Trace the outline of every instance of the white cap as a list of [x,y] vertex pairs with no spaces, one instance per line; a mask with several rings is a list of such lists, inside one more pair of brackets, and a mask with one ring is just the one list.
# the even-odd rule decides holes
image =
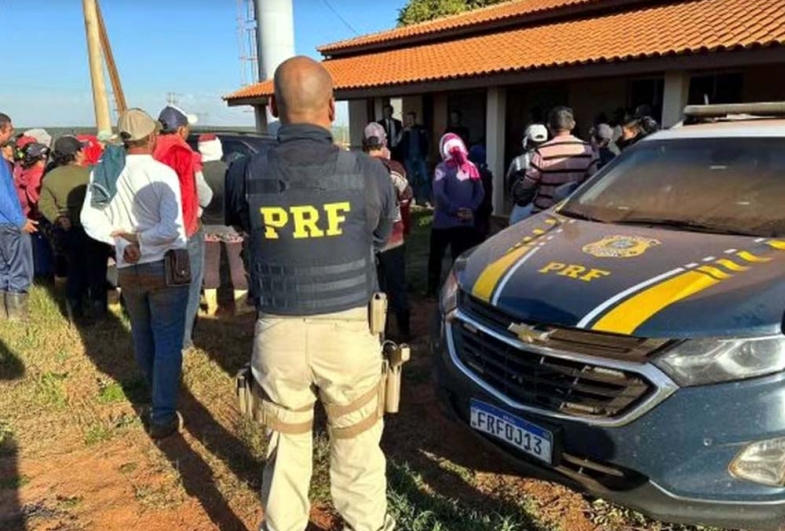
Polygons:
[[526,130],[525,135],[525,139],[531,141],[539,143],[545,142],[548,138],[548,133],[547,129],[544,125],[540,124],[531,124]]

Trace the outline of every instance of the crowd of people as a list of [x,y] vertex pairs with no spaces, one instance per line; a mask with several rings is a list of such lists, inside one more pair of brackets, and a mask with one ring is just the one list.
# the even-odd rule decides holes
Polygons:
[[[406,112],[404,123],[393,117],[393,107],[388,105],[383,108],[383,117],[366,128],[364,144],[366,151],[383,160],[389,169],[397,188],[405,181],[409,185],[406,190],[398,189],[403,229],[406,234],[411,203],[434,209],[433,227],[431,232],[427,296],[435,297],[440,284],[442,260],[448,248],[453,260],[468,249],[484,241],[490,235],[494,178],[487,165],[485,147],[481,141],[470,145],[470,131],[463,123],[460,111],[454,109],[450,114],[449,124],[439,142],[439,160],[431,174],[427,160],[430,143],[426,129],[418,124],[416,112]],[[647,105],[628,113],[622,112],[612,128],[604,115],[597,116],[588,142],[576,137],[576,123],[573,112],[569,107],[557,107],[551,110],[546,123],[532,123],[527,127],[522,142],[523,152],[511,162],[505,178],[506,187],[513,202],[509,225],[515,224],[536,213],[551,207],[626,149],[660,128]],[[405,300],[405,292],[395,286],[405,286],[405,280],[400,278],[390,282],[392,300]],[[402,329],[408,331],[408,323]]]
[[[433,209],[426,295],[435,296],[440,286],[443,257],[449,248],[452,260],[491,235],[493,180],[482,143],[470,144],[470,133],[455,110],[438,144],[439,163],[429,166],[430,138],[413,111],[401,123],[388,105],[382,118],[364,128],[362,154],[338,150],[329,129],[335,116],[331,77],[320,64],[302,57],[284,62],[276,73],[272,113],[282,118],[277,142],[270,152],[227,164],[218,135],[201,134],[196,151],[187,142],[197,118],[170,104],[156,118],[137,108],[122,112],[114,135],[52,137],[40,128],[17,134],[10,116],[0,114],[0,319],[26,320],[33,277],[64,278],[67,317],[75,326],[89,323],[107,314],[108,265],[113,262],[123,305],[130,320],[135,356],[152,394],[146,426],[151,437],[161,439],[178,432],[184,421],[176,409],[183,355],[192,345],[197,315],[203,299],[210,314],[219,311],[219,289],[231,285],[234,311],[246,306],[240,300],[247,295],[258,313],[252,367],[261,392],[261,417],[271,431],[271,454],[265,473],[267,520],[307,522],[308,446],[317,387],[326,410],[331,437],[336,506],[350,525],[373,521],[373,529],[392,529],[384,498],[384,457],[381,451],[380,358],[380,340],[369,317],[369,304],[379,291],[386,293],[396,325],[386,336],[405,343],[411,336],[411,311],[407,293],[405,243],[410,230],[412,203]],[[515,204],[511,224],[554,205],[565,187],[580,184],[629,146],[657,129],[657,123],[641,112],[614,127],[598,119],[587,142],[575,136],[575,118],[567,106],[551,110],[546,124],[531,123],[523,139],[523,153],[512,161],[506,180]],[[368,489],[355,484],[352,474],[361,474]]]

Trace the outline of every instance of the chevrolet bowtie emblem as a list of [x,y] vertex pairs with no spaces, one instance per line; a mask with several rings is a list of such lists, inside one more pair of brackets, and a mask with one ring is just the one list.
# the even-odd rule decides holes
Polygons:
[[555,330],[545,331],[538,330],[531,326],[523,324],[512,323],[508,328],[509,331],[517,335],[520,340],[526,343],[532,344],[536,342],[543,343],[547,343]]

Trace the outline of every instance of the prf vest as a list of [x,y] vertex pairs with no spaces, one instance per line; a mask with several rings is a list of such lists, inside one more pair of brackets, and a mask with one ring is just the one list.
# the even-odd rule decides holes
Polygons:
[[367,305],[377,287],[375,264],[373,260],[373,238],[368,226],[366,207],[366,180],[360,171],[355,154],[339,150],[336,162],[311,166],[294,166],[286,164],[272,151],[265,157],[258,157],[249,165],[246,176],[251,225],[249,267],[259,312],[277,315],[314,315],[338,312]]

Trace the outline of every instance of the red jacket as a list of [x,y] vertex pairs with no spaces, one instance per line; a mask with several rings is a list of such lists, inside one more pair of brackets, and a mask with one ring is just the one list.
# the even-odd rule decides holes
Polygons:
[[14,171],[14,180],[16,187],[18,196],[25,216],[31,219],[38,219],[38,213],[37,208],[40,195],[44,171],[44,167],[38,164],[24,170],[21,165],[17,165]]
[[191,148],[179,135],[173,134],[159,136],[153,157],[160,162],[174,169],[178,176],[181,190],[183,215],[186,234],[189,238],[197,232],[199,227],[198,213],[199,209],[196,181],[197,164],[198,158]]

